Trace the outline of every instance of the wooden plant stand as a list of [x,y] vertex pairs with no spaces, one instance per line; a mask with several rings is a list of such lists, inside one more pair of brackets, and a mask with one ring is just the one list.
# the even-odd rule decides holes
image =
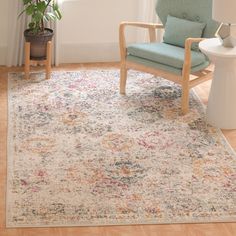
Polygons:
[[47,44],[46,59],[42,59],[40,60],[34,59],[30,57],[30,42],[25,42],[25,65],[24,69],[25,73],[25,79],[29,79],[30,77],[30,67],[31,63],[36,65],[40,64],[44,64],[46,69],[46,79],[50,79],[51,69],[51,58],[52,58],[51,54],[51,50],[52,44],[50,40]]

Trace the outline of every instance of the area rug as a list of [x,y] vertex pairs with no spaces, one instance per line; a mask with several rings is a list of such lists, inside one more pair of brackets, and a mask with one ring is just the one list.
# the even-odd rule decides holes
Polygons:
[[89,226],[106,225],[218,222],[236,221],[236,156],[220,132],[205,122],[204,109],[198,98],[192,92],[190,100],[191,111],[185,116],[180,116],[180,87],[161,78],[156,78],[151,75],[133,71],[129,72],[126,97],[119,94],[119,70],[85,70],[74,72],[53,72],[51,80],[44,80],[43,74],[34,74],[30,80],[24,80],[21,73],[11,73],[9,77],[8,158],[7,205],[7,227]]

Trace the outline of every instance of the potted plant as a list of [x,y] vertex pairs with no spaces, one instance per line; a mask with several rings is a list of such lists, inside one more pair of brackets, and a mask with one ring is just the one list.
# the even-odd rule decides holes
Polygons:
[[60,10],[56,0],[23,0],[24,9],[20,15],[24,13],[31,17],[31,20],[28,26],[29,28],[24,31],[25,41],[31,43],[30,54],[31,58],[36,59],[44,59],[46,56],[46,48],[47,42],[52,40],[53,34],[53,30],[45,27],[46,22],[58,20],[62,18]]

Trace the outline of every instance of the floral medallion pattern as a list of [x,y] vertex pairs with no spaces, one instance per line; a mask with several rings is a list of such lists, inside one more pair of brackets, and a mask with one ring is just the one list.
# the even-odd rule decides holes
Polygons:
[[44,80],[41,74],[36,74],[28,81],[23,79],[23,75],[19,73],[10,73],[9,78],[8,162],[7,227],[64,226],[173,223],[182,222],[215,222],[236,220],[236,156],[219,131],[205,123],[204,110],[200,102],[192,92],[190,100],[191,111],[185,116],[180,115],[180,87],[166,80],[130,70],[127,85],[127,96],[119,95],[119,70],[87,70],[74,72],[53,72],[51,80]]

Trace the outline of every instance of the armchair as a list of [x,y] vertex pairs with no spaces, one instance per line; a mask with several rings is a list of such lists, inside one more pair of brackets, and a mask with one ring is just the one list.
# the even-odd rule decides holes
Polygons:
[[[206,57],[196,48],[192,47],[205,38],[213,38],[220,24],[212,20],[212,0],[158,0],[156,6],[156,12],[162,23],[162,24],[131,22],[121,22],[119,30],[120,54],[121,55],[120,72],[120,93],[125,95],[126,89],[127,71],[130,69],[138,70],[144,72],[150,73],[156,76],[160,76],[164,78],[172,81],[182,86],[181,109],[183,114],[187,113],[189,109],[189,92],[191,88],[211,78],[213,73],[209,68],[210,63]],[[182,22],[188,26],[188,22],[190,24],[204,26],[198,37],[191,37],[196,35],[196,30],[189,35],[185,36],[182,47],[179,45],[179,41],[176,46],[174,42],[165,42],[165,36],[164,38],[164,42],[158,43],[156,37],[156,30],[165,29],[167,32],[166,28],[168,24],[168,30],[171,36],[170,41],[177,40],[183,36],[180,35],[187,33],[183,25],[182,32],[181,34],[180,26],[174,27],[169,24],[168,21],[170,17],[174,17],[177,21]],[[125,36],[125,29],[128,27],[139,27],[147,29],[149,33],[150,43],[137,43],[127,46]]]

